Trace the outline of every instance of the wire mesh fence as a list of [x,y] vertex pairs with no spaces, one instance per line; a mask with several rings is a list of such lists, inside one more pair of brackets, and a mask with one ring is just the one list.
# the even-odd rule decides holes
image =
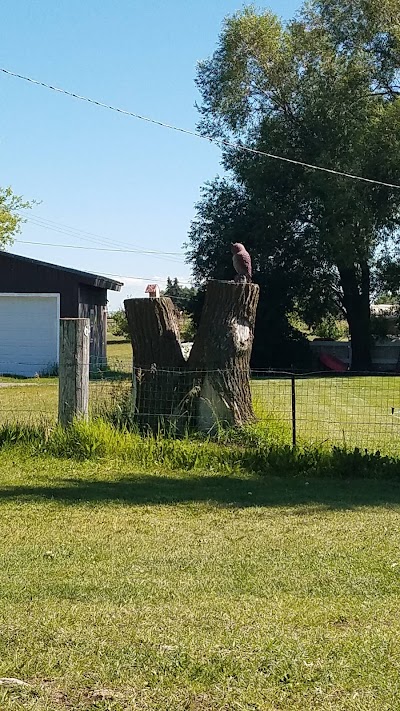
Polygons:
[[[334,374],[320,373],[298,374],[267,371],[253,371],[249,374],[251,398],[258,428],[279,433],[279,440],[288,444],[326,444],[389,452],[400,451],[400,374]],[[203,399],[212,396],[204,391],[208,376],[210,381],[212,372],[166,369],[158,372],[155,368],[133,371],[131,360],[119,360],[91,369],[89,390],[90,416],[106,416],[113,421],[121,420],[128,414],[134,419],[139,411],[142,422],[155,416],[167,421],[185,415]],[[0,378],[0,422],[37,422],[43,420],[52,423],[57,422],[58,404],[58,376],[23,379],[10,376]],[[149,382],[157,383],[157,387],[149,387]]]
[[399,442],[400,434],[400,376],[394,374],[386,375],[366,374],[360,375],[344,374],[333,376],[324,373],[302,374],[272,374],[252,373],[253,402],[257,416],[262,421],[266,413],[276,422],[281,423],[292,443],[329,444],[340,446],[390,451],[400,450]]

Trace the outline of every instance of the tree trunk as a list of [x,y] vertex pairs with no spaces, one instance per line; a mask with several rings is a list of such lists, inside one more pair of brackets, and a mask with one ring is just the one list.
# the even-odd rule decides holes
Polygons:
[[197,408],[197,425],[200,430],[209,430],[218,423],[226,425],[241,425],[254,419],[250,386],[249,367],[254,334],[255,317],[259,296],[259,287],[254,284],[238,284],[230,282],[210,281],[207,287],[206,297],[199,328],[188,362],[188,370],[201,373],[201,379],[197,378],[198,397]]
[[133,355],[135,367],[147,369],[154,365],[174,368],[183,366],[185,362],[181,351],[179,329],[175,309],[173,303],[169,297],[163,297],[156,299],[148,299],[138,298],[125,300],[124,304],[131,336]]
[[349,268],[343,268],[339,270],[343,292],[343,300],[349,326],[352,353],[351,370],[361,372],[368,372],[372,370],[371,349],[370,318],[370,278],[368,265],[364,263],[360,266],[361,277],[357,279],[357,273],[355,264]]
[[175,382],[179,377],[179,371],[185,364],[180,344],[179,330],[175,310],[171,299],[167,297],[156,299],[146,299],[140,298],[124,300],[124,304],[131,337],[133,352],[133,408],[139,423],[154,428],[162,421],[172,416],[175,406],[173,395],[175,388]]
[[200,431],[211,431],[217,424],[241,425],[254,419],[251,396],[249,370],[259,289],[256,284],[237,284],[230,282],[210,281],[207,287],[206,299],[198,332],[188,362],[184,359],[180,347],[178,326],[171,300],[164,297],[159,300],[133,299],[124,301],[131,337],[134,356],[134,402],[139,421],[153,428],[166,419],[180,430],[193,425]]

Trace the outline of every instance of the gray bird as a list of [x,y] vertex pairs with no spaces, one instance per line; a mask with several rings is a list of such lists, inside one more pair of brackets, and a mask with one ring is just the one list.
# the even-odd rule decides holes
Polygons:
[[233,256],[233,265],[236,272],[235,282],[251,282],[252,278],[252,267],[250,254],[249,254],[242,243],[231,243],[231,249]]

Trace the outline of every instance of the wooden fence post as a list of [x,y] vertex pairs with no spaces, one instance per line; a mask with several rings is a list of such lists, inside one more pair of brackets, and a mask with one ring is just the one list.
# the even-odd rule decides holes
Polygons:
[[90,319],[86,318],[78,319],[60,319],[59,379],[59,402],[58,413],[60,425],[67,426],[76,418],[87,419],[88,415],[89,385],[90,326]]

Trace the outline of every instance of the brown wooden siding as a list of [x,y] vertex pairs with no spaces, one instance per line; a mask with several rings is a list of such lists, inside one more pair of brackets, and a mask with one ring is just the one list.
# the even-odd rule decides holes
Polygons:
[[5,254],[0,254],[0,293],[60,293],[60,318],[78,318],[79,286],[78,280],[69,273],[31,264],[14,260]]

